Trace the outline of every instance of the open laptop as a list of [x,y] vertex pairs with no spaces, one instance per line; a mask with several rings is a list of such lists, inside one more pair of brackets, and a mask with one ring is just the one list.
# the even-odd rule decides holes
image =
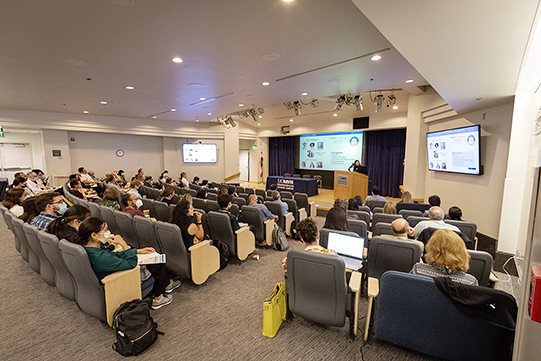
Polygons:
[[353,270],[358,270],[361,266],[364,254],[364,246],[365,240],[364,238],[332,232],[329,232],[328,237],[327,249],[333,250],[344,260],[346,268]]

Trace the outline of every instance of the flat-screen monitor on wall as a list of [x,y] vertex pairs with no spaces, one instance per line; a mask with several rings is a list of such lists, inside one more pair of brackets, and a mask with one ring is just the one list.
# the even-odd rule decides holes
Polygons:
[[327,170],[331,171],[336,170],[347,170],[354,161],[359,160],[362,164],[363,154],[363,131],[355,131],[353,132],[318,134],[301,135],[299,138],[299,161],[298,168],[301,169]]
[[187,143],[183,143],[183,159],[185,163],[216,163],[217,157],[216,144],[209,144]]
[[480,125],[463,127],[432,132],[427,132],[428,169],[434,171],[468,174],[478,175],[482,174],[480,139]]

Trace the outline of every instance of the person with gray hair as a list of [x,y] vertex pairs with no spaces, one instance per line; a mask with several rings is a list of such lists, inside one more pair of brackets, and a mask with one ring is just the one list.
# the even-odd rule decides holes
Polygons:
[[394,234],[395,235],[383,235],[384,237],[389,238],[411,242],[417,242],[421,247],[421,251],[424,252],[424,244],[421,242],[409,237],[414,235],[414,229],[410,227],[406,219],[402,218],[396,218],[391,224],[391,228]]
[[432,206],[428,211],[428,215],[431,220],[423,221],[419,222],[415,227],[414,232],[414,237],[417,239],[423,230],[427,228],[442,229],[447,229],[455,231],[460,232],[459,228],[453,225],[444,222],[443,220],[445,215],[443,209],[437,206]]
[[277,191],[275,190],[271,192],[273,200],[272,202],[280,205],[281,209],[282,216],[286,216],[288,212],[288,204],[282,201],[280,193]]

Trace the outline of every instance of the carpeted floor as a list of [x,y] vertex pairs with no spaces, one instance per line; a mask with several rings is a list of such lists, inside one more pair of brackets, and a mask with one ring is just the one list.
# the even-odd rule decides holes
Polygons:
[[[372,338],[363,348],[362,330],[353,343],[347,342],[347,327],[339,328],[320,326],[297,317],[282,326],[275,338],[271,339],[261,335],[262,323],[262,306],[264,299],[270,295],[275,284],[283,279],[281,260],[287,253],[266,249],[259,249],[260,260],[247,259],[243,264],[229,264],[227,268],[212,276],[204,287],[197,287],[187,282],[174,292],[174,300],[171,305],[152,312],[154,319],[164,333],[152,347],[138,358],[144,360],[353,360],[377,361],[382,360],[436,360],[430,357]],[[3,294],[0,315],[3,326],[0,331],[0,358],[4,360],[120,360],[124,358],[111,349],[111,345],[115,339],[114,331],[105,324],[79,310],[75,302],[63,298],[23,261],[14,247],[12,234],[1,219],[0,224],[0,241],[5,259],[0,265],[0,282]],[[359,327],[364,326],[367,299],[361,299]],[[301,248],[301,242],[290,241],[292,248]],[[322,219],[318,217],[317,222],[322,226]]]

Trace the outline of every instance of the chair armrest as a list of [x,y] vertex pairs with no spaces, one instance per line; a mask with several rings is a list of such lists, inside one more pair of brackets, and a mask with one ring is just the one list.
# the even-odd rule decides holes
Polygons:
[[377,297],[377,296],[379,293],[379,281],[377,278],[369,277],[368,277],[368,290],[367,292],[369,297]]
[[196,251],[201,248],[205,247],[208,245],[210,245],[210,241],[208,240],[203,240],[205,241],[201,241],[196,244],[193,245],[187,250],[191,252]]
[[101,280],[104,285],[107,322],[112,328],[113,324],[113,315],[114,313],[122,303],[136,299],[141,299],[141,289],[140,268],[137,264],[135,268],[123,271],[116,272],[107,276]]
[[307,213],[305,208],[300,208],[299,210],[298,208],[299,218],[299,222],[304,219],[307,218]]
[[255,250],[255,237],[253,233],[249,229],[249,227],[243,227],[236,231],[237,252],[237,256],[241,261],[247,258],[249,254]]
[[284,216],[285,222],[285,231],[287,236],[291,236],[291,225],[295,219],[292,213],[293,212],[289,212]]
[[352,292],[360,292],[361,288],[361,273],[359,272],[354,271],[350,273],[352,274],[351,275],[349,283],[349,287]]
[[267,245],[272,246],[272,232],[274,229],[275,221],[272,219],[271,219],[264,222],[265,228],[265,238]]
[[209,276],[218,271],[220,266],[220,257],[218,249],[210,244],[210,240],[205,240],[194,245],[189,248],[191,261],[191,274],[193,282],[198,285],[203,283],[207,280]]
[[495,274],[491,271],[489,277],[489,284],[491,288],[496,289],[497,289],[498,282],[499,280]]
[[310,215],[312,218],[316,217],[317,213],[317,207],[315,203],[315,202],[311,201],[313,202],[308,202],[310,209]]

